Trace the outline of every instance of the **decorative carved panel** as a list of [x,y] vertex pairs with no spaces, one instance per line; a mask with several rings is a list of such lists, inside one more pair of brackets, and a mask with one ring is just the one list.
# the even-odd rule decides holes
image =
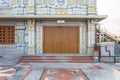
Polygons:
[[86,35],[87,37],[86,32],[86,26],[81,26],[80,29],[80,50],[82,54],[86,54],[86,44],[87,46],[86,39]]
[[0,0],[0,7],[9,7],[10,6],[9,1],[10,0]]
[[[37,3],[36,10],[36,14],[38,14],[45,15],[43,14],[47,15],[45,14],[50,15],[87,15],[87,4],[86,6],[87,2],[86,0],[43,0],[45,1],[41,0],[37,0],[37,1],[36,5]],[[46,12],[48,13],[45,13]]]
[[17,30],[16,33],[17,36],[15,37],[17,37],[16,42],[16,43],[21,44],[25,43],[24,42],[24,30]]
[[94,20],[92,21],[93,20],[88,20],[88,47],[94,47],[95,43],[95,27]]
[[95,4],[96,0],[88,0],[88,6],[95,6],[96,2]]
[[41,24],[40,22],[41,26],[69,26],[67,27],[72,26],[85,26],[87,24],[85,22],[81,21],[65,21],[65,23],[64,24],[60,24],[56,22],[58,21],[43,21]]
[[38,23],[36,26],[36,32],[37,30],[36,35],[37,41],[36,39],[37,46],[37,50],[36,48],[37,52],[38,53],[42,53],[43,47],[42,48],[43,44],[42,41],[43,43],[42,38],[42,31],[43,33],[42,29],[42,25],[41,27]]
[[[1,8],[0,13],[0,14],[4,15],[4,13],[14,15],[12,14],[17,15],[23,15],[30,14],[45,15],[57,15],[55,14],[60,15],[85,15],[89,14],[87,15],[91,14],[95,15],[96,11],[96,0],[11,0],[11,2],[8,0],[0,0],[0,7],[4,7],[3,11]],[[9,10],[6,10],[6,8],[9,8]],[[61,9],[65,9],[63,10],[61,12]],[[11,8],[10,6],[11,4]],[[5,10],[7,11],[4,11]]]
[[28,32],[28,53],[31,54],[35,54],[35,34],[34,36],[35,30],[35,20],[29,20],[28,23],[28,29],[29,27]]

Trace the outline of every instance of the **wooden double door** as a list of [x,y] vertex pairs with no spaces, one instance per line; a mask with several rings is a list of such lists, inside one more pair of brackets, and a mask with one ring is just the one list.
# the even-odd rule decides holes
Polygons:
[[50,27],[44,27],[43,30],[43,52],[46,53],[79,53],[79,27],[52,27],[48,26]]

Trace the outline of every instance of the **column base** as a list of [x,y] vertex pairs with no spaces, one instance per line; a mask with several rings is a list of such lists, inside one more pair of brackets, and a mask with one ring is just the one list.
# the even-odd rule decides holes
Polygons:
[[89,54],[93,54],[94,50],[94,47],[88,47],[88,49],[87,53]]
[[28,56],[30,54],[31,55],[35,55],[35,49],[32,45],[32,48],[30,45],[28,52]]

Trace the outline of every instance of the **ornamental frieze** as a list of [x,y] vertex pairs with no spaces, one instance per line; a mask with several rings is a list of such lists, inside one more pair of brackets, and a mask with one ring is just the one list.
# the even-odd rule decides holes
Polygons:
[[[18,0],[20,1],[16,0],[0,0],[0,8],[1,8],[3,8],[4,6],[4,10],[9,7],[9,11],[8,9],[6,13],[5,11],[5,13],[13,15],[13,14],[16,15],[24,15],[28,14],[39,15],[90,15],[88,14],[92,12],[93,16],[96,12],[96,3],[95,5],[96,0]],[[2,12],[0,15],[2,14],[3,15],[4,15],[4,11],[1,9],[0,10],[0,12]]]

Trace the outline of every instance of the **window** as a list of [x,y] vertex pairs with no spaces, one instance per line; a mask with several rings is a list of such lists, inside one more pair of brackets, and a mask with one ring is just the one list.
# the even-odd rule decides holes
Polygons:
[[15,42],[15,27],[13,26],[0,26],[0,44],[14,44]]

